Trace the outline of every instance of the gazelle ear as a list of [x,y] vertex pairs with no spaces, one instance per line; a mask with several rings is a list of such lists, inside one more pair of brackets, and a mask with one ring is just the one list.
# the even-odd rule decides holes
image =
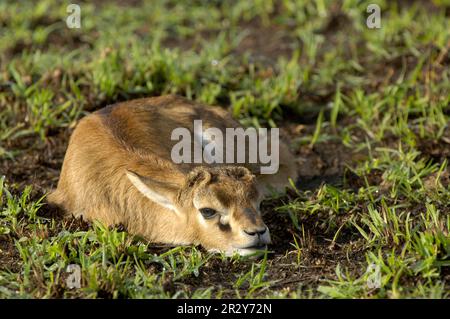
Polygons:
[[135,187],[145,196],[152,201],[162,206],[177,212],[175,204],[175,199],[178,192],[178,188],[175,184],[164,182],[157,181],[147,177],[141,176],[134,172],[127,170],[126,174],[128,178]]

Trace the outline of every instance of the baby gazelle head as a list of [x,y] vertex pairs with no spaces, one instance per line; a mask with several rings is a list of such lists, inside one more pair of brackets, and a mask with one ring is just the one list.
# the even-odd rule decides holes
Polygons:
[[[184,225],[180,228],[180,232],[186,232],[192,243],[199,243],[208,250],[225,252],[229,255],[236,253],[243,255],[250,254],[270,243],[270,236],[268,228],[263,222],[259,208],[261,197],[258,191],[255,177],[247,168],[227,166],[229,167],[200,167],[195,169],[187,175],[183,184],[178,186],[156,181],[128,172],[128,176],[135,186],[151,200],[173,211],[173,217],[183,221]],[[168,218],[167,223],[172,222]]]

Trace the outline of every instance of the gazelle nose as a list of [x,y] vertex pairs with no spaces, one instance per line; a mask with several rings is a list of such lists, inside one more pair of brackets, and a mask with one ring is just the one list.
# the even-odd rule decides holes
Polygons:
[[245,233],[250,236],[260,235],[260,236],[264,234],[267,230],[267,227],[264,227],[264,228],[253,230],[252,231],[244,230]]

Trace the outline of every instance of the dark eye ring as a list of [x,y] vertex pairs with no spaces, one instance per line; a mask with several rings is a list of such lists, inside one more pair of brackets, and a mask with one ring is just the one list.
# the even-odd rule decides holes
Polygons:
[[204,208],[200,209],[200,212],[205,219],[209,219],[213,217],[217,214],[217,211],[213,209],[209,208]]

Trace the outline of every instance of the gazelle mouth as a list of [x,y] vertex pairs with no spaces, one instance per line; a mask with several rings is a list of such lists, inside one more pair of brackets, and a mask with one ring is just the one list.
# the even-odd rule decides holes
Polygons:
[[241,248],[242,249],[246,249],[261,250],[265,250],[267,248],[267,244],[257,244],[259,245],[255,245]]

